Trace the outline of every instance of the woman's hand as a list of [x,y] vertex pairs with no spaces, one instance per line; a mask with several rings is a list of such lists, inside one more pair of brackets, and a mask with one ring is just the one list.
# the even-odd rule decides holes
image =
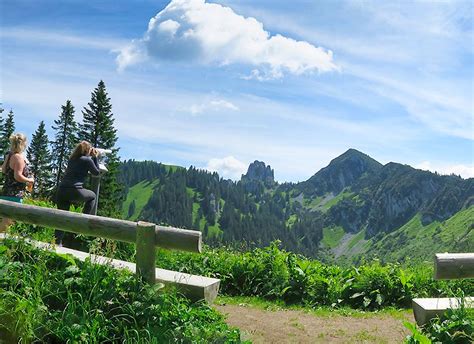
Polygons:
[[96,148],[92,147],[89,153],[89,155],[94,157],[98,157],[99,153]]
[[31,193],[33,190],[34,182],[34,178],[29,178],[27,179],[31,180],[26,183],[26,188],[27,192]]

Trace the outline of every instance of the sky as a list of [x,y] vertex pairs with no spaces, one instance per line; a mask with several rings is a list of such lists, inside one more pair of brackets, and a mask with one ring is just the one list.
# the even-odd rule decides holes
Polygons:
[[17,129],[31,137],[42,119],[53,137],[51,126],[60,113],[60,108],[69,98],[75,107],[77,122],[82,120],[82,111],[99,81],[104,80],[111,99],[122,159],[150,160],[187,167],[191,165],[217,172],[225,178],[239,179],[253,160],[263,161],[274,169],[276,180],[296,182],[307,179],[349,148],[358,149],[384,164],[393,161],[444,174],[454,173],[466,178],[474,177],[474,64],[473,1],[450,1],[226,0],[175,0],[171,1],[147,0],[2,0],[0,6],[0,101],[5,111],[13,110]]

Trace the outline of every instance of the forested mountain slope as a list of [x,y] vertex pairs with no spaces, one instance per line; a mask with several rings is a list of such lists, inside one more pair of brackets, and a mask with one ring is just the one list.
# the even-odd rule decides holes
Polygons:
[[[392,248],[404,254],[391,254],[389,259],[400,260],[411,255],[419,257],[421,251],[415,252],[418,247],[423,246],[445,250],[474,250],[474,240],[469,240],[474,218],[472,211],[474,202],[474,179],[463,179],[457,176],[443,176],[396,163],[381,164],[367,155],[351,148],[305,182],[280,184],[274,181],[274,171],[263,162],[255,161],[238,182],[221,179],[218,174],[191,167],[187,169],[175,166],[169,166],[150,161],[125,161],[121,167],[121,180],[126,189],[123,216],[134,220],[139,219],[202,231],[207,243],[234,245],[240,247],[262,246],[278,239],[284,248],[303,254],[322,258],[346,256],[350,258],[384,253]],[[427,228],[435,228],[443,238],[452,237],[463,244],[453,246],[449,240],[441,241]],[[415,238],[423,240],[423,245],[412,244]],[[406,233],[408,229],[411,234],[419,233],[422,237],[411,237]],[[455,221],[458,212],[463,221]],[[444,225],[447,220],[457,225]],[[439,245],[428,245],[436,241]]]

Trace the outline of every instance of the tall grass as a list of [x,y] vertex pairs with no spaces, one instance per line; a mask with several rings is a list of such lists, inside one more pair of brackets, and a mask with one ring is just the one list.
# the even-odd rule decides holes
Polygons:
[[94,343],[152,343],[175,342],[179,343],[192,342],[202,343],[217,342],[239,342],[239,330],[227,327],[222,316],[205,304],[194,304],[177,294],[172,290],[164,290],[163,285],[149,286],[142,283],[133,275],[125,271],[118,271],[110,267],[96,265],[89,262],[79,262],[68,256],[59,256],[53,253],[38,250],[23,242],[6,240],[0,244],[0,336],[9,342]]

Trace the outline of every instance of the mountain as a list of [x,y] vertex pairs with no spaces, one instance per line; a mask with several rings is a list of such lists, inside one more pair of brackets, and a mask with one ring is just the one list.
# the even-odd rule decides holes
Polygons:
[[[299,183],[275,183],[273,169],[261,161],[253,162],[239,182],[221,179],[218,174],[191,167],[187,169],[150,162],[127,161],[122,164],[122,182],[126,187],[123,214],[125,218],[144,220],[199,230],[203,232],[206,241],[212,245],[232,245],[240,247],[247,247],[267,245],[274,240],[280,240],[283,248],[310,256],[326,259],[358,259],[363,256],[379,255],[394,247],[396,251],[383,255],[399,261],[403,257],[396,252],[408,252],[405,248],[425,247],[419,253],[434,247],[445,250],[474,250],[474,238],[472,209],[474,204],[474,179],[463,179],[457,176],[442,176],[393,162],[383,165],[367,155],[354,149],[349,149],[307,180]],[[408,238],[422,238],[424,243],[407,242]],[[438,239],[452,237],[452,241]],[[459,224],[456,228],[447,222]],[[437,232],[439,237],[434,236],[433,227]],[[460,222],[457,215],[464,219]]]
[[367,155],[354,149],[350,149],[331,161],[329,165],[321,170],[304,182],[299,184],[299,189],[309,196],[321,196],[327,193],[339,194],[345,188],[354,184],[361,179],[369,175],[376,175],[381,169],[383,165]]

